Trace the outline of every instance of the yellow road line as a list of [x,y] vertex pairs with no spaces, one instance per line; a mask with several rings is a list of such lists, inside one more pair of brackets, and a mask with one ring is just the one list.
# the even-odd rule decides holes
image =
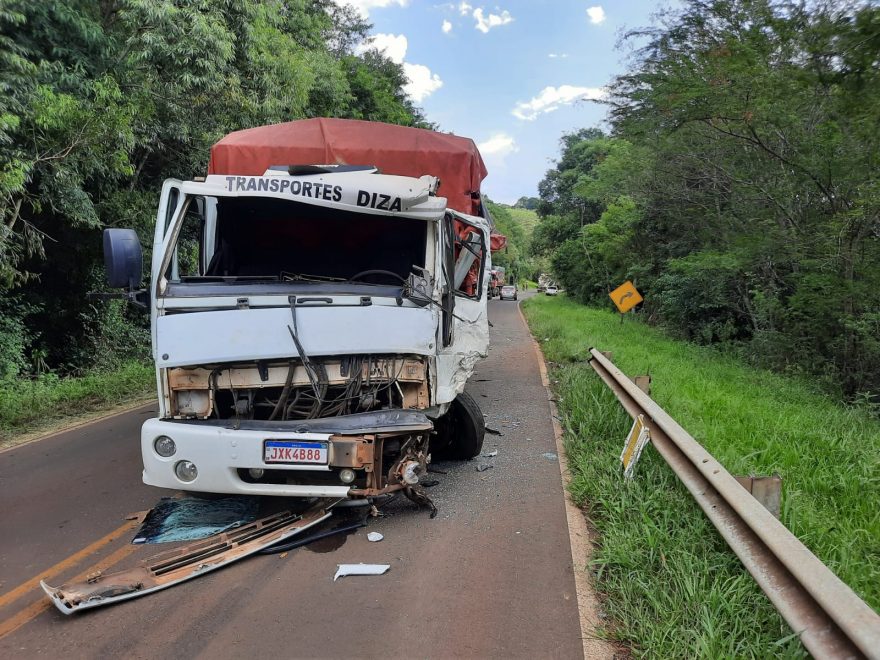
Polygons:
[[[4,621],[0,623],[0,640],[12,633],[44,611],[50,608],[53,603],[45,596],[39,600],[32,603]],[[126,544],[72,579],[72,582],[83,580],[89,575],[99,571],[104,571],[139,549],[137,545]],[[36,578],[38,584],[40,578]]]
[[47,580],[74,566],[82,560],[100,550],[114,541],[127,532],[132,531],[137,524],[137,520],[130,520],[115,530],[53,566],[8,592],[0,596],[0,608],[5,607],[33,589],[38,588],[41,580]]

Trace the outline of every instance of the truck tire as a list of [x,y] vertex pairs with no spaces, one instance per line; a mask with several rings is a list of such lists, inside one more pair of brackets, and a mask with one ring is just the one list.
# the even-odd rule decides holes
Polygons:
[[432,448],[433,458],[440,459],[468,460],[479,455],[482,449],[485,433],[485,423],[483,415],[475,400],[467,392],[463,392],[456,397],[445,415],[439,419],[436,426],[437,432],[436,440],[432,440]]

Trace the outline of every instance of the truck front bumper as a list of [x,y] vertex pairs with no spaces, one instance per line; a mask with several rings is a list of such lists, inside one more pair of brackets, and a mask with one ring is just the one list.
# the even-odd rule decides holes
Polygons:
[[[376,446],[386,438],[415,433],[428,433],[433,427],[431,421],[420,412],[405,410],[388,410],[330,418],[281,422],[220,420],[173,420],[149,419],[144,423],[141,433],[141,445],[144,468],[143,479],[145,484],[165,488],[201,492],[299,497],[347,497],[381,489],[381,474],[374,474],[377,459],[381,467],[381,447]],[[277,464],[264,462],[264,444],[265,440],[296,440],[325,442],[328,446],[328,463],[324,465]],[[176,449],[171,457],[163,457],[157,453],[155,442],[160,435],[172,438]],[[182,481],[174,469],[180,461],[187,461],[196,466],[197,476],[190,481]],[[337,475],[342,468],[352,468],[361,478],[358,483],[344,485]],[[246,477],[249,470],[262,470],[275,476],[270,484]]]

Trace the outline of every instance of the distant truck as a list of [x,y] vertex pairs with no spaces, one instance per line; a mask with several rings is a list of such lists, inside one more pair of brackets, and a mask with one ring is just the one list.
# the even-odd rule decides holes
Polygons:
[[492,269],[490,245],[503,246],[503,237],[492,234],[478,190],[487,170],[471,139],[419,129],[351,120],[313,119],[239,131],[226,136],[212,148],[208,176],[190,181],[166,180],[162,190],[152,248],[151,282],[141,291],[141,249],[134,230],[107,229],[103,237],[109,285],[124,288],[149,307],[159,403],[158,416],[145,422],[140,437],[146,485],[200,492],[302,497],[372,498],[397,491],[434,508],[418,483],[433,455],[467,459],[480,454],[484,433],[483,414],[463,387],[488,348],[487,298]]
[[506,283],[506,268],[498,266],[490,271],[489,290],[489,295],[490,299],[500,296],[501,289]]
[[538,280],[537,292],[542,292],[546,291],[547,287],[553,284],[553,280],[551,276],[545,273],[540,273]]

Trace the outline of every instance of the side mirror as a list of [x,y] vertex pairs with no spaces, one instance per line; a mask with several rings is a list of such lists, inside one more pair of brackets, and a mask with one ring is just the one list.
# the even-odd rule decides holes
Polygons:
[[110,287],[134,289],[140,287],[142,282],[142,268],[143,264],[142,251],[136,232],[131,229],[110,228],[103,231],[103,246],[104,258],[107,280]]

